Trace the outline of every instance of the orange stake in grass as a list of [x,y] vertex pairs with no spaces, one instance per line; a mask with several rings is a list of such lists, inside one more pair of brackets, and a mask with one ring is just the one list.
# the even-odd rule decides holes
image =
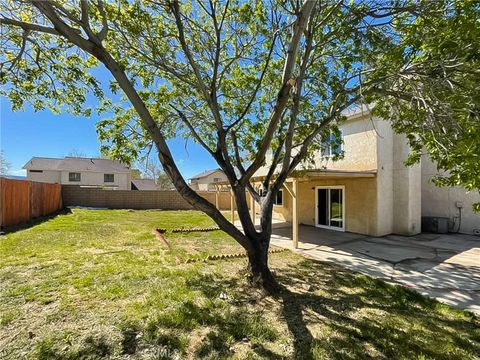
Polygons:
[[166,231],[167,230],[161,229],[156,229],[155,228],[154,233],[157,239],[161,241],[162,243],[168,247],[170,247],[170,245],[168,241],[167,240],[164,235]]

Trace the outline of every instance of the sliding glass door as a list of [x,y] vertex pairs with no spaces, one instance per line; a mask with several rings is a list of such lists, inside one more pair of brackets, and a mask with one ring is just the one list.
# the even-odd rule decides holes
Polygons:
[[344,186],[320,187],[316,187],[316,226],[328,228],[336,230],[345,230],[345,214],[344,195],[345,191]]

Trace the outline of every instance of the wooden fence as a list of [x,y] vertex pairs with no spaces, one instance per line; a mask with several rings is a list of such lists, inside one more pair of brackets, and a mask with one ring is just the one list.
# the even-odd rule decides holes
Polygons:
[[0,178],[0,226],[12,226],[29,220],[33,218],[44,216],[58,211],[62,206],[62,193],[60,184],[53,184],[36,182],[25,180],[17,180]]

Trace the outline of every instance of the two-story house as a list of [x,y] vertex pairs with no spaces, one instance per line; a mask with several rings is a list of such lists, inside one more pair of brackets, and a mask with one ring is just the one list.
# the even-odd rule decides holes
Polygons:
[[[405,136],[396,134],[388,122],[382,119],[374,117],[365,109],[357,108],[346,113],[347,119],[340,127],[343,143],[344,158],[340,160],[332,161],[332,153],[341,149],[327,145],[315,155],[315,164],[298,166],[296,174],[290,177],[277,197],[274,208],[274,218],[297,224],[313,225],[317,227],[376,236],[391,234],[413,235],[422,231],[422,218],[432,220],[437,225],[445,223],[444,230],[472,234],[480,231],[480,214],[473,213],[472,204],[480,201],[480,195],[460,188],[438,188],[429,181],[437,172],[433,163],[425,156],[420,164],[410,167],[405,167],[404,162],[410,150]],[[254,177],[259,181],[266,174],[267,168],[261,168]]]
[[189,184],[192,189],[196,191],[215,191],[215,183],[220,182],[227,181],[227,177],[221,169],[212,169],[214,170],[209,170],[189,178]]
[[76,185],[98,187],[108,189],[131,190],[131,175],[129,167],[118,161],[99,158],[88,158],[74,157],[56,158],[34,157],[26,163],[23,168],[27,170],[27,180],[51,183],[57,183],[67,185]]

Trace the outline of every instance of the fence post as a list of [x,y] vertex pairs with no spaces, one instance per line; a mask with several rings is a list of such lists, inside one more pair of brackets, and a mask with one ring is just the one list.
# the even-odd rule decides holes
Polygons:
[[33,189],[32,182],[30,181],[28,181],[28,218],[31,219],[32,217],[32,210],[33,204],[32,197],[33,199],[32,193]]
[[0,229],[3,225],[4,219],[4,208],[5,204],[4,195],[4,187],[3,180],[0,176]]

